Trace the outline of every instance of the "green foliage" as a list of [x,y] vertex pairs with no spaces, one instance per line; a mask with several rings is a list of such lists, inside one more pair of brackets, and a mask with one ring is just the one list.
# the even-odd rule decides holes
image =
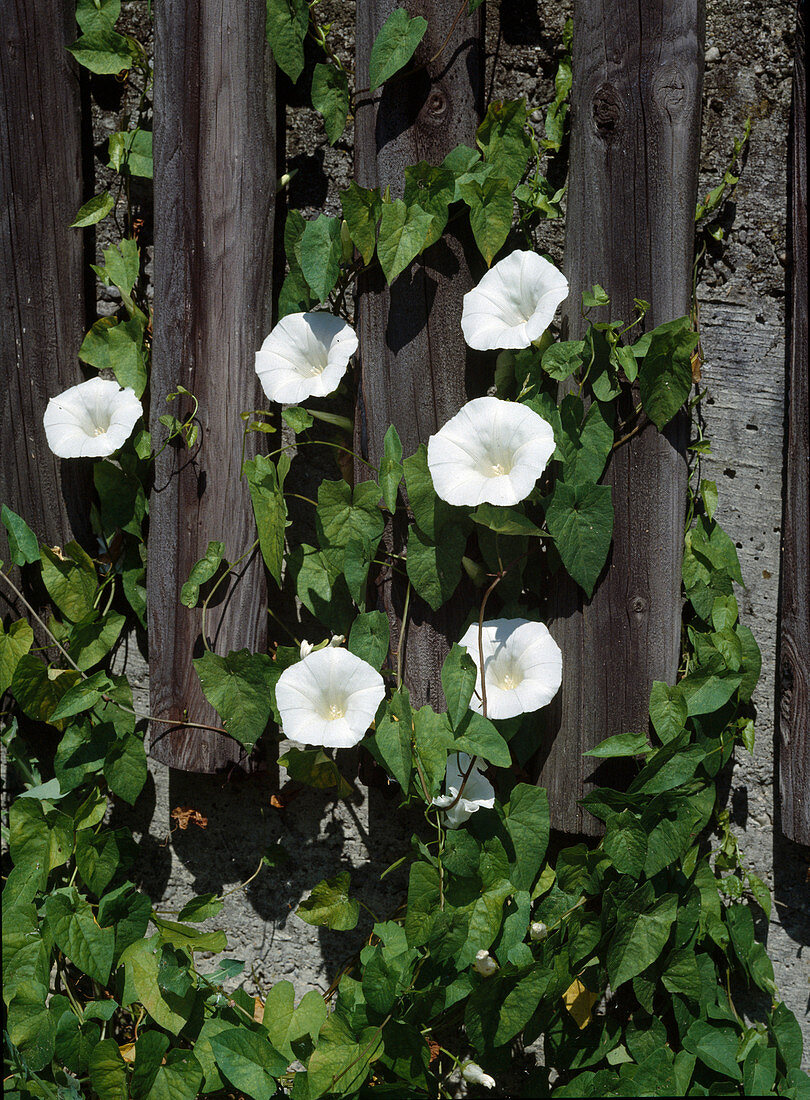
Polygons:
[[427,29],[427,21],[420,16],[410,17],[404,8],[396,8],[386,20],[372,46],[369,69],[370,91],[374,91],[393,76],[409,62]]
[[345,127],[349,109],[349,93],[348,82],[345,72],[333,65],[319,64],[314,69],[312,84],[312,105],[322,114],[329,143],[333,145],[341,136]]
[[309,7],[305,0],[267,0],[266,37],[272,49],[275,62],[290,78],[293,82],[297,81],[304,67],[304,43],[309,21]]

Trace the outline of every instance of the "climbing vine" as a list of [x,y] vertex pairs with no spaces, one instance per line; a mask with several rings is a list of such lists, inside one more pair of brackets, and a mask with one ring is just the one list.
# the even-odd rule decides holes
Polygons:
[[[151,433],[140,412],[148,381],[151,318],[132,218],[95,272],[121,299],[120,315],[94,323],[78,354],[99,373],[43,408],[49,445],[62,458],[93,457],[95,556],[76,544],[48,548],[20,515],[2,505],[11,556],[0,579],[22,616],[0,626],[3,743],[19,789],[4,826],[9,860],[2,896],[9,1096],[183,1099],[236,1094],[267,1100],[280,1088],[298,1100],[357,1095],[450,1096],[456,1081],[523,1096],[810,1095],[797,1023],[778,995],[756,924],[771,912],[769,890],[742,862],[716,787],[737,748],[754,749],[751,697],[761,669],[758,644],[740,617],[734,587],[744,584],[734,544],[716,521],[717,488],[693,466],[683,559],[684,631],[679,680],[651,688],[648,729],[611,736],[587,754],[597,760],[625,759],[627,787],[594,789],[583,804],[605,827],[601,841],[566,845],[552,839],[546,793],[524,776],[566,663],[541,620],[546,591],[561,570],[591,597],[609,554],[613,523],[611,489],[600,481],[610,456],[649,423],[661,431],[692,397],[699,338],[692,318],[677,318],[645,332],[646,301],[627,322],[590,322],[583,340],[559,341],[553,318],[569,290],[563,275],[535,247],[534,228],[559,214],[565,189],[551,187],[544,169],[562,146],[571,78],[569,25],[542,134],[523,101],[491,103],[472,146],[458,146],[439,164],[407,167],[402,198],[352,183],[341,195],[342,217],[288,215],[283,237],[288,271],[279,295],[277,324],[257,354],[256,370],[270,405],[281,404],[289,440],[242,464],[256,517],[256,542],[229,561],[217,530],[183,586],[181,602],[204,618],[215,589],[257,546],[276,589],[296,593],[308,637],[288,622],[264,653],[205,651],[194,661],[204,693],[223,720],[219,731],[251,751],[265,738],[289,738],[280,762],[294,780],[343,799],[353,789],[341,770],[341,748],[357,744],[381,766],[421,825],[395,866],[407,875],[407,892],[358,939],[347,938],[347,962],[326,995],[308,991],[297,1005],[291,982],[277,982],[261,1000],[245,990],[242,962],[226,957],[227,930],[214,927],[224,899],[207,893],[166,914],[137,885],[137,848],[129,831],[108,824],[111,802],[137,803],[148,775],[143,737],[150,716],[136,710],[127,676],[112,670],[116,650],[128,628],[145,629],[146,530],[155,451],[197,447],[196,400],[180,385]],[[379,466],[353,453],[351,420],[311,399],[352,393],[356,338],[350,306],[358,274],[377,266],[389,284],[439,238],[451,219],[468,230],[488,270],[457,319],[468,344],[490,357],[488,388],[411,455],[390,426]],[[143,91],[134,125],[111,136],[108,155],[120,181],[78,211],[78,228],[115,215],[132,176],[151,177],[150,76],[144,48],[116,30],[120,0],[78,0],[75,58],[94,73],[129,73]],[[441,670],[446,710],[414,706],[406,688],[407,652],[369,596],[379,573],[397,573],[406,595],[437,611],[451,599],[467,599],[469,615]],[[330,142],[338,140],[353,106],[351,82],[312,3],[268,0],[268,29],[278,65],[295,81],[302,74],[307,36],[321,52],[311,87]],[[290,530],[288,477],[299,455],[318,447],[363,466],[363,481],[324,478],[313,501],[315,543]],[[371,52],[370,89],[402,78],[427,27],[397,8],[383,27]],[[317,885],[296,909],[305,922],[347,934],[359,926],[362,901],[345,870]],[[271,409],[244,413],[243,430],[273,433]],[[703,221],[737,180],[730,173],[697,211]],[[583,315],[610,305],[607,293],[597,285],[581,297]],[[409,529],[400,551],[382,537],[395,518]],[[275,875],[284,852],[273,847],[255,873]],[[213,970],[198,965],[200,952],[219,955]],[[536,1058],[516,1057],[542,1038]]]

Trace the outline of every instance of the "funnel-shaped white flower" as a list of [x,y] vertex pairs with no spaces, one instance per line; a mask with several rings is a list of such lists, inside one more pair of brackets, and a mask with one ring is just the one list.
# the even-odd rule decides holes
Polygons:
[[372,666],[347,650],[330,646],[313,652],[283,671],[276,686],[276,700],[285,737],[303,744],[342,748],[352,747],[362,739],[372,722],[385,693],[383,678]]
[[461,326],[467,345],[478,350],[526,348],[548,328],[560,303],[567,298],[569,291],[567,279],[553,264],[534,252],[516,250],[492,267],[475,287],[464,296]]
[[450,504],[476,506],[485,502],[502,506],[514,505],[528,496],[556,448],[552,426],[527,405],[487,396],[470,401],[434,435],[430,437],[428,444],[428,464],[437,495]]
[[482,773],[480,762],[477,760],[464,785],[461,797],[458,797],[464,777],[470,768],[471,758],[464,752],[447,757],[445,784],[446,794],[434,797],[431,803],[444,810],[444,823],[449,828],[457,828],[481,808],[492,808],[494,804],[494,788]]
[[[505,719],[537,710],[549,703],[559,690],[562,677],[562,657],[560,649],[543,623],[521,619],[496,619],[484,623],[482,635],[486,689],[487,717],[491,719]],[[482,714],[480,652],[477,624],[472,624],[458,643],[467,649],[478,670],[477,688],[470,707]]]
[[290,314],[281,319],[265,339],[255,358],[255,369],[266,396],[273,402],[295,403],[311,397],[325,396],[336,389],[358,344],[357,335],[351,327],[338,317],[326,312]]
[[142,405],[131,388],[122,389],[116,381],[96,377],[73,387],[50,399],[43,418],[47,442],[52,452],[60,458],[76,458],[108,456],[118,450],[130,436],[136,422],[143,414]]
[[479,1065],[471,1061],[466,1061],[462,1067],[462,1077],[465,1082],[472,1084],[477,1084],[490,1089],[495,1087],[496,1083],[494,1078],[490,1075],[485,1073]]

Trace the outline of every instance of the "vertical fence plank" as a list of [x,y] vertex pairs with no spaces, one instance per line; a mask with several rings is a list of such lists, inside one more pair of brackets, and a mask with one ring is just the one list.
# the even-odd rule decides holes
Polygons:
[[[179,592],[194,562],[204,554],[209,539],[221,539],[231,560],[241,556],[256,536],[246,483],[240,477],[241,411],[259,407],[260,392],[254,370],[254,353],[269,326],[275,172],[273,78],[265,44],[265,0],[232,5],[223,0],[205,0],[190,6],[182,0],[165,0],[156,7],[155,108],[155,303],[152,387],[152,427],[168,409],[165,398],[180,382],[199,399],[199,440],[191,452],[167,447],[158,460],[151,503],[148,577],[151,709],[157,717],[178,721],[176,726],[152,724],[152,756],[175,768],[208,773],[244,757],[237,743],[224,736],[182,726],[182,720],[221,725],[204,698],[191,660],[202,652],[201,613],[181,606]],[[258,651],[266,646],[266,592],[261,560],[255,553],[221,589],[207,617],[206,632],[212,649],[221,654],[244,647]]]
[[[449,228],[442,239],[423,254],[388,289],[380,273],[363,279],[357,301],[361,383],[356,412],[356,448],[375,465],[382,455],[384,434],[392,423],[398,430],[407,457],[463,405],[466,399],[465,376],[470,360],[460,327],[462,297],[473,285],[463,238]],[[482,20],[480,11],[469,17],[463,12],[453,28],[458,6],[433,0],[414,0],[407,12],[427,18],[427,32],[414,58],[417,64],[430,60],[450,35],[439,57],[420,70],[358,99],[355,127],[355,170],[360,186],[390,188],[392,197],[402,197],[404,167],[424,160],[435,166],[459,143],[473,145],[483,102]],[[421,600],[412,596],[406,631],[406,680],[416,704],[441,704],[440,668],[448,648],[448,637],[458,627],[452,606],[434,614]],[[356,35],[357,85],[368,86],[370,52],[376,35],[396,5],[394,0],[370,0],[358,5]],[[389,572],[378,580],[379,601],[392,623],[392,651],[397,649],[406,588]],[[388,532],[391,547],[401,551],[401,532]]]
[[[690,307],[704,46],[703,0],[655,0],[641,5],[625,0],[575,0],[572,123],[565,263],[572,290],[565,308],[569,339],[581,338],[585,327],[579,313],[582,291],[597,282],[608,291],[612,304],[595,319],[632,319],[634,296],[651,302],[647,328],[688,313]],[[615,507],[614,544],[604,573],[591,601],[585,602],[569,581],[554,585],[550,627],[564,654],[563,686],[549,716],[549,739],[542,749],[540,782],[548,788],[554,827],[572,833],[596,833],[601,826],[576,803],[597,782],[605,779],[581,753],[612,734],[648,728],[648,696],[653,679],[673,682],[678,668],[681,621],[680,585],[686,480],[684,420],[679,420],[661,436],[652,425],[614,452],[606,474]]]
[[791,287],[790,308],[787,453],[782,555],[779,657],[779,773],[782,832],[792,840],[810,846],[810,404],[808,373],[807,174],[806,103],[805,4],[800,0],[798,7],[791,127]]
[[[2,367],[0,402],[4,438],[0,452],[0,499],[24,517],[44,542],[61,545],[88,530],[86,464],[56,459],[48,449],[42,419],[49,397],[83,380],[77,356],[87,322],[82,231],[68,228],[83,201],[79,75],[67,46],[77,37],[73,0],[45,0],[33,5],[17,0],[6,0],[1,9],[0,104],[0,273],[2,285],[0,328],[0,360]],[[0,528],[0,558],[7,560],[4,528]]]

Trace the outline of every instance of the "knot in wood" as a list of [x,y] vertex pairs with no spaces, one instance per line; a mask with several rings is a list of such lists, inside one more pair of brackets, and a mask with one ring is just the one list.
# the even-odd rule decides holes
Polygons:
[[648,602],[642,595],[636,595],[631,597],[629,602],[631,611],[638,614],[644,613],[648,607]]
[[607,140],[613,137],[622,127],[624,115],[624,108],[621,97],[618,91],[613,85],[606,83],[600,86],[594,94],[592,102],[592,117],[596,131],[602,138]]
[[687,100],[687,86],[685,76],[679,67],[673,63],[668,63],[659,69],[654,76],[652,84],[652,92],[654,101],[660,109],[670,114],[679,114],[684,110]]
[[439,88],[434,88],[430,93],[424,108],[423,114],[430,123],[439,123],[447,112],[448,108],[448,99],[444,91]]

